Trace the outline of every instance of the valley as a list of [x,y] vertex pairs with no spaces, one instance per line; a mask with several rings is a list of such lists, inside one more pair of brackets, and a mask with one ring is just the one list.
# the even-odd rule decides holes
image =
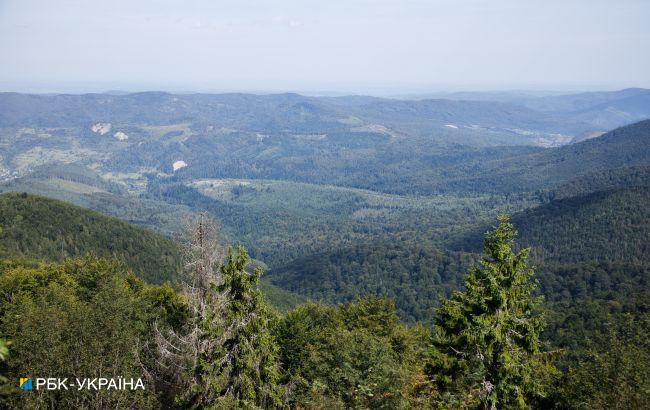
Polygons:
[[[469,99],[403,100],[369,97],[310,97],[293,94],[172,94],[164,93],[57,95],[0,94],[0,217],[3,269],[15,276],[17,269],[52,269],[66,275],[85,269],[74,264],[103,264],[92,257],[111,257],[147,285],[136,284],[131,298],[158,297],[152,307],[183,316],[177,297],[186,278],[183,266],[187,222],[201,214],[217,221],[220,246],[241,245],[251,259],[246,265],[264,269],[257,287],[281,320],[319,321],[310,315],[325,315],[337,332],[373,332],[364,318],[358,328],[344,328],[350,320],[346,315],[359,309],[391,315],[391,338],[404,331],[413,355],[425,356],[421,332],[431,330],[442,302],[467,288],[467,274],[480,262],[486,233],[494,228],[497,216],[508,214],[518,234],[515,251],[530,247],[530,261],[549,324],[543,336],[543,345],[553,349],[572,348],[570,356],[558,360],[559,366],[575,366],[590,351],[582,339],[599,340],[594,350],[607,345],[604,330],[595,322],[617,323],[643,316],[650,277],[650,213],[650,119],[647,90],[625,90],[609,93],[532,97],[490,101],[490,96],[462,95]],[[278,332],[277,340],[288,340],[282,349],[296,348],[290,336]],[[385,350],[389,340],[376,339]],[[335,340],[319,340],[329,346]]]
[[[436,252],[459,249],[480,250],[479,246],[458,246],[469,236],[482,234],[498,214],[524,215],[553,206],[555,197],[575,197],[579,205],[593,192],[647,184],[650,153],[646,144],[649,126],[645,121],[576,143],[570,142],[586,132],[606,132],[601,126],[613,106],[629,107],[631,118],[644,110],[645,90],[624,90],[617,92],[530,98],[505,102],[454,100],[395,100],[370,97],[307,97],[294,94],[266,95],[228,94],[223,95],[147,93],[119,95],[98,94],[43,96],[0,93],[0,142],[5,179],[0,191],[28,192],[68,201],[173,236],[181,231],[181,221],[190,213],[206,211],[216,218],[227,241],[245,245],[253,257],[269,269],[272,277],[286,267],[316,255],[362,246],[370,248],[390,243],[403,249],[418,247]],[[604,117],[588,122],[573,117],[574,113],[600,110]],[[354,292],[341,299],[339,294],[324,299],[343,300],[356,296]],[[363,293],[383,294],[384,288]]]

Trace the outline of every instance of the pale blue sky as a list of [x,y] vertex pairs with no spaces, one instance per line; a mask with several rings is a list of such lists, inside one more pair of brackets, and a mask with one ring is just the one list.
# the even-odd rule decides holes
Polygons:
[[332,91],[382,94],[477,89],[609,89],[633,86],[650,87],[650,0],[303,0],[109,0],[0,0],[0,90],[39,91],[97,91],[109,89],[141,90],[254,91]]

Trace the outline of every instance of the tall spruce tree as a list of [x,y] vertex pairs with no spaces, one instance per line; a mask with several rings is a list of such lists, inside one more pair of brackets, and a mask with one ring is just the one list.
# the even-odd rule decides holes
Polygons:
[[223,282],[218,289],[225,297],[225,316],[227,325],[221,346],[222,353],[212,381],[215,387],[220,393],[216,404],[220,407],[255,408],[275,408],[281,406],[281,391],[278,385],[279,377],[278,349],[269,329],[270,316],[260,291],[257,286],[262,272],[259,266],[249,273],[246,268],[250,261],[248,254],[242,246],[235,250],[229,249],[225,263],[221,268]]
[[507,216],[499,216],[499,225],[485,235],[484,255],[479,265],[471,268],[465,281],[465,292],[455,292],[451,298],[442,302],[435,319],[434,357],[428,371],[440,394],[440,399],[454,406],[496,408],[526,408],[545,395],[545,383],[555,371],[546,354],[540,353],[539,335],[544,323],[542,316],[535,312],[540,300],[532,295],[536,282],[532,279],[533,270],[527,266],[528,248],[515,253],[513,248],[516,231]]

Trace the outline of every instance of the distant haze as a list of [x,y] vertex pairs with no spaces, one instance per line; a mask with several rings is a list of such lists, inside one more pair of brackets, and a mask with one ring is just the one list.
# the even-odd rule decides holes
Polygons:
[[642,0],[305,0],[41,0],[0,0],[0,91],[55,92],[79,92],[112,90],[227,91],[278,91],[358,93],[384,95],[446,91],[510,89],[559,90],[611,89],[629,87],[650,87],[650,1]]

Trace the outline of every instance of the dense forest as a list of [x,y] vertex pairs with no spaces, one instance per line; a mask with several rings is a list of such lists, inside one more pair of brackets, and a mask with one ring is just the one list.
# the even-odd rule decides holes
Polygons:
[[400,244],[370,243],[313,255],[295,260],[288,265],[269,271],[268,276],[273,284],[313,299],[337,302],[352,300],[358,295],[371,295],[387,297],[396,301],[396,310],[401,318],[409,321],[426,320],[441,295],[450,295],[452,290],[459,288],[462,283],[462,274],[475,259],[475,255],[461,252],[440,251],[420,246],[409,246]]
[[[169,283],[176,284],[183,278],[180,274],[183,255],[182,245],[159,233],[131,225],[118,219],[60,201],[24,193],[0,194],[0,259],[35,267],[39,261],[54,262],[69,258],[82,257],[89,254],[101,257],[109,257],[121,263],[124,268],[136,273],[147,282],[153,284]],[[288,292],[263,280],[260,284],[269,303],[281,310],[285,310],[305,300],[301,295]]]
[[[572,300],[581,301],[590,298],[609,300],[631,296],[648,287],[649,280],[648,241],[650,234],[650,216],[647,205],[650,201],[649,187],[640,186],[591,193],[586,195],[557,199],[515,214],[512,219],[520,234],[519,246],[531,248],[531,259],[535,262],[541,293],[549,300]],[[452,239],[449,250],[442,251],[412,240],[394,240],[389,243],[377,241],[315,253],[270,270],[268,276],[271,282],[292,291],[312,298],[333,301],[351,300],[358,294],[384,295],[394,299],[400,316],[407,320],[426,320],[431,309],[436,306],[440,295],[447,295],[462,284],[462,274],[482,249],[483,233],[490,227],[486,224],[468,232],[459,239]]]
[[[0,94],[0,291],[0,408],[648,408],[650,237],[650,119],[627,125],[632,117],[644,118],[647,89],[615,92],[495,102],[455,100],[405,101],[367,97],[307,97],[291,94],[261,96],[142,93],[126,95],[40,96]],[[14,382],[32,376],[143,378],[145,391],[18,391]],[[625,126],[612,130],[600,126],[607,123]]]
[[170,240],[158,234],[137,228],[118,219],[107,217],[98,213],[61,202],[31,195],[15,193],[0,195],[0,221],[2,245],[0,245],[0,255],[4,258],[9,257],[27,259],[60,260],[93,252],[100,256],[111,256],[123,262],[130,268],[140,273],[143,278],[152,283],[174,280],[181,266],[181,255],[177,245]]
[[[541,301],[535,272],[527,262],[530,250],[517,247],[514,226],[504,217],[485,235],[483,256],[421,251],[413,266],[391,265],[391,256],[407,251],[386,244],[377,254],[358,248],[365,258],[381,258],[396,271],[423,272],[417,283],[434,286],[428,296],[439,299],[434,308],[416,312],[408,311],[408,293],[396,293],[401,309],[389,298],[373,296],[333,305],[296,299],[282,311],[268,305],[259,288],[261,269],[251,262],[244,248],[222,248],[217,230],[207,216],[202,216],[191,225],[184,242],[186,270],[175,284],[151,284],[142,279],[148,276],[119,253],[102,252],[87,242],[89,254],[54,262],[34,262],[53,258],[50,254],[25,253],[13,219],[2,222],[15,233],[4,237],[2,274],[0,278],[0,328],[3,378],[15,381],[27,368],[32,376],[47,374],[140,377],[144,377],[145,390],[18,392],[12,383],[4,383],[1,401],[8,407],[57,407],[216,408],[342,408],[533,407],[642,408],[648,405],[648,342],[647,282],[631,282],[626,290],[639,294],[635,299],[612,287],[608,304],[598,292],[578,306],[560,295],[552,301]],[[16,202],[17,215],[63,208],[58,220],[64,236],[78,231],[80,226],[94,233],[107,228],[102,222],[112,220],[80,208],[28,195],[7,195],[2,199]],[[155,240],[155,234],[125,225],[133,241]],[[595,374],[606,375],[609,384],[604,389]],[[151,269],[165,267],[164,259],[153,260]],[[466,273],[458,277],[445,277],[460,270]],[[621,270],[623,276],[633,277],[636,272]],[[48,250],[46,237],[40,249]],[[413,322],[406,325],[399,316]]]

